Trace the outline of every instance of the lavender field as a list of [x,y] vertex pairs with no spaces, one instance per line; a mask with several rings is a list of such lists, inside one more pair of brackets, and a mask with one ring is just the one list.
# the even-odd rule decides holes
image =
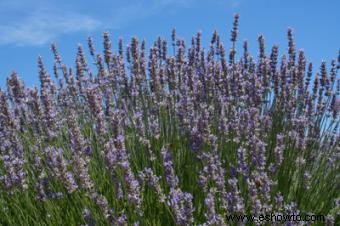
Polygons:
[[[331,61],[313,65],[295,45],[292,28],[287,30],[288,52],[278,46],[267,47],[263,35],[258,36],[258,52],[253,57],[248,51],[248,42],[243,42],[243,50],[236,50],[239,16],[235,15],[229,43],[223,44],[218,33],[214,32],[209,46],[202,46],[201,33],[195,34],[190,42],[184,42],[173,29],[168,40],[159,38],[150,46],[134,37],[128,44],[119,39],[115,53],[108,33],[103,34],[103,51],[97,51],[92,38],[88,39],[88,47],[78,46],[75,67],[67,67],[53,42],[51,50],[54,57],[54,68],[46,68],[42,57],[38,57],[40,87],[26,87],[15,71],[7,79],[7,88],[0,90],[0,225],[8,226],[31,225],[149,225],[153,226],[190,225],[340,225],[340,135],[339,131],[340,83],[338,72],[340,67],[340,53]],[[229,221],[226,216],[246,214],[255,216],[277,214],[324,215],[324,221],[251,221],[246,218],[242,221]]]

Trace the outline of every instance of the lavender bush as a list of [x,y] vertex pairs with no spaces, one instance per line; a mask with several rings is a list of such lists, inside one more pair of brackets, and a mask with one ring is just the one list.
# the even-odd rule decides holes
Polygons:
[[147,51],[144,41],[133,38],[125,50],[122,39],[118,43],[118,52],[114,53],[108,32],[104,34],[104,52],[96,52],[92,38],[87,39],[91,59],[87,62],[82,45],[78,47],[74,70],[64,64],[55,44],[51,44],[54,57],[53,78],[48,73],[40,56],[38,60],[41,87],[27,88],[14,71],[7,79],[7,90],[0,90],[0,225],[248,225],[262,224],[279,225],[309,225],[313,222],[227,222],[226,214],[323,214],[326,219],[321,225],[335,225],[339,222],[340,201],[339,156],[340,152],[339,135],[340,81],[338,75],[340,56],[328,65],[323,61],[318,71],[305,59],[304,51],[296,51],[292,30],[288,30],[288,54],[279,54],[279,46],[273,46],[267,56],[264,36],[258,36],[259,54],[254,58],[249,55],[247,41],[243,45],[243,54],[236,54],[239,18],[236,14],[231,33],[231,50],[226,50],[218,33],[214,32],[208,48],[202,48],[200,32],[194,36],[189,47],[172,31],[171,42],[159,37]]

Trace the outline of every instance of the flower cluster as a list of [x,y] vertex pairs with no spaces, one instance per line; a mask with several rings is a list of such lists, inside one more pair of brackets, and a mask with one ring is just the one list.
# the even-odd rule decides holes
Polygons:
[[[305,214],[310,213],[327,215],[327,225],[335,225],[339,220],[339,204],[337,200],[339,188],[340,152],[339,118],[340,100],[340,81],[338,75],[340,56],[332,61],[329,69],[325,61],[321,63],[320,69],[314,74],[312,63],[307,60],[303,51],[296,49],[292,28],[288,29],[288,53],[280,53],[277,45],[272,46],[267,56],[264,35],[258,37],[259,51],[258,57],[251,57],[248,51],[248,42],[243,43],[243,54],[237,59],[236,45],[238,37],[239,14],[235,16],[231,32],[231,47],[229,53],[216,30],[207,48],[203,48],[201,32],[194,35],[189,46],[172,30],[171,42],[159,37],[147,51],[145,41],[140,42],[135,36],[125,50],[123,40],[119,40],[116,54],[108,32],[104,33],[103,52],[96,50],[92,38],[88,39],[90,63],[82,46],[78,46],[74,69],[64,64],[55,43],[51,44],[54,57],[53,78],[46,70],[41,57],[37,58],[41,88],[27,88],[14,71],[7,80],[7,91],[0,90],[0,205],[6,207],[0,209],[0,225],[50,225],[51,220],[91,225],[228,225],[224,216],[234,214],[249,214],[294,213]],[[286,225],[298,225],[303,222],[290,222]],[[168,51],[169,42],[173,51]],[[250,222],[238,222],[244,225]]]

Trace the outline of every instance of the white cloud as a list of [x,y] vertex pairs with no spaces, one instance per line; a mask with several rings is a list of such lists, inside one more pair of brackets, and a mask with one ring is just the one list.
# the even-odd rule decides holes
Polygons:
[[41,45],[46,43],[54,39],[63,34],[82,31],[91,31],[99,27],[101,24],[100,22],[90,17],[82,15],[72,14],[68,14],[64,15],[38,15],[40,16],[26,18],[21,21],[18,21],[8,25],[0,25],[0,44],[32,45]]
[[230,3],[232,8],[238,8],[240,6],[241,2],[237,0],[232,0],[234,1],[230,1],[232,2]]
[[[187,8],[194,4],[198,4],[199,0],[134,0],[128,1],[115,7],[114,3],[111,4],[112,8],[107,5],[102,9],[100,14],[97,12],[95,16],[81,11],[80,3],[69,2],[61,0],[4,0],[0,0],[0,45],[4,45],[9,44],[23,46],[33,46],[42,45],[50,42],[63,35],[78,32],[89,32],[99,30],[120,28],[134,21],[149,17],[156,14],[173,11],[179,8]],[[91,3],[87,9],[95,6],[95,3]]]
[[102,24],[99,20],[87,15],[75,12],[62,10],[57,8],[53,5],[41,4],[39,5],[40,0],[34,0],[29,3],[34,5],[29,5],[25,0],[19,5],[17,0],[11,0],[13,1],[4,0],[0,5],[3,11],[10,15],[15,13],[17,15],[21,12],[21,16],[11,16],[15,19],[3,18],[0,22],[0,44],[13,44],[21,46],[28,46],[42,45],[51,41],[61,35],[71,33],[85,31],[92,31],[100,27]]
[[110,24],[111,28],[118,28],[125,25],[137,20],[149,17],[158,13],[162,13],[166,10],[171,10],[177,8],[189,7],[193,3],[198,0],[140,0],[138,1],[134,1],[131,3],[115,10],[114,15]]

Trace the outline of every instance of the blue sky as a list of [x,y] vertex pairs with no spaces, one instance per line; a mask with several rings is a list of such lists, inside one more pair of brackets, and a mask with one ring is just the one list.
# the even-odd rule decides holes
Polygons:
[[182,37],[189,43],[193,34],[199,31],[203,31],[203,42],[208,43],[214,30],[218,30],[227,48],[229,44],[229,40],[234,12],[240,14],[239,48],[245,38],[249,41],[251,53],[255,57],[257,53],[257,38],[260,33],[265,36],[267,51],[274,44],[278,44],[280,48],[280,55],[287,51],[286,31],[288,27],[293,27],[297,49],[304,49],[308,59],[318,67],[321,60],[329,61],[337,56],[340,45],[340,0],[191,0],[99,0],[95,1],[45,0],[0,0],[0,87],[4,87],[6,78],[12,70],[16,70],[28,86],[39,85],[36,61],[38,54],[42,56],[51,73],[53,60],[50,50],[50,42],[55,41],[66,65],[73,66],[76,48],[78,43],[86,46],[86,40],[89,35],[93,37],[97,45],[97,49],[101,49],[102,35],[103,31],[109,31],[115,48],[115,44],[119,37],[123,38],[126,45],[134,35],[141,39],[145,39],[149,45],[159,36],[170,38],[171,28],[176,27],[178,35]]

